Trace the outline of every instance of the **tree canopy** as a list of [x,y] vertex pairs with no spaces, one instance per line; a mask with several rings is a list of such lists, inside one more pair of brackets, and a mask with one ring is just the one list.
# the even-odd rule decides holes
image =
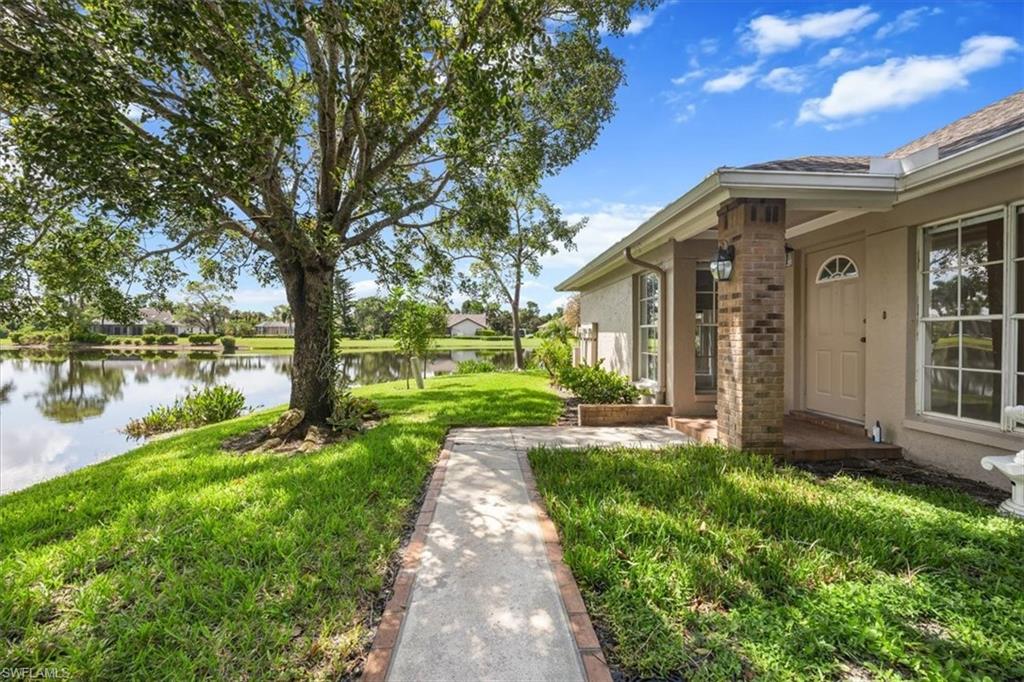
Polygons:
[[[46,201],[83,215],[108,217],[136,230],[144,257],[161,258],[177,253],[226,278],[246,267],[264,280],[283,280],[297,330],[291,402],[319,422],[327,415],[334,368],[330,313],[334,272],[338,262],[406,264],[411,253],[431,255],[433,242],[425,236],[441,211],[479,182],[481,172],[499,162],[525,183],[565,166],[591,145],[613,110],[613,94],[621,79],[621,64],[600,42],[601,31],[622,32],[636,2],[625,0],[418,1],[360,2],[281,0],[218,2],[211,0],[12,0],[0,6],[0,143],[4,181],[19,201],[3,208],[3,252],[28,249],[48,226],[39,207]],[[377,268],[381,276],[400,276],[404,269]]]

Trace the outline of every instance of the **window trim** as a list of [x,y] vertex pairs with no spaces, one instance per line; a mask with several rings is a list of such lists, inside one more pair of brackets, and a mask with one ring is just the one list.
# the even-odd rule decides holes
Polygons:
[[[665,313],[661,309],[661,282],[658,273],[651,271],[645,271],[638,274],[635,279],[635,285],[637,309],[636,320],[636,370],[633,374],[637,381],[649,385],[660,385],[661,380],[660,376],[652,378],[646,375],[647,362],[645,356],[654,356],[655,373],[661,374],[660,359],[663,340],[661,336],[661,316]],[[656,334],[657,344],[656,352],[652,353],[643,347],[641,331],[646,328],[653,329]],[[643,323],[644,302],[653,298],[657,305],[657,316],[653,322]],[[646,296],[645,279],[649,277],[654,281],[656,290],[653,296]]]
[[[694,299],[695,305],[698,296],[702,294],[711,295],[715,313],[715,321],[712,325],[694,320],[695,341],[694,346],[694,362],[693,385],[694,393],[698,398],[717,395],[718,385],[717,362],[717,343],[719,281],[712,278],[712,290],[702,290],[697,288],[697,280],[701,271],[710,273],[710,263],[706,261],[699,261],[695,264],[694,275]],[[711,374],[698,373],[696,363],[697,358],[696,351],[696,337],[704,327],[715,329],[715,354],[711,358]],[[713,388],[705,390],[697,388],[697,376],[708,376],[712,378]]]
[[[1005,413],[1006,406],[1024,403],[1024,395],[1016,395],[1018,347],[1018,321],[1024,320],[1024,313],[1015,313],[1016,305],[1015,297],[1017,277],[1024,276],[1024,258],[1015,257],[1018,209],[1024,207],[1024,198],[1006,203],[951,216],[919,225],[917,229],[914,268],[916,319],[915,368],[915,414],[953,424],[969,425],[1009,432],[1024,432],[1024,425],[1011,425]],[[986,315],[957,315],[953,321],[948,318],[936,318],[926,314],[925,305],[926,287],[925,280],[929,270],[926,261],[925,234],[931,228],[957,222],[957,230],[962,229],[961,222],[990,213],[1002,213],[1004,251],[1001,258],[989,262],[1003,265],[1003,307],[999,313]],[[966,369],[975,372],[997,374],[1001,377],[1000,408],[999,422],[992,422],[925,410],[925,373],[930,369],[925,363],[927,347],[926,324],[941,321],[963,322],[968,321],[1002,321],[1003,362],[998,370]],[[958,377],[964,372],[961,346]]]
[[[840,253],[833,256],[824,261],[819,268],[815,280],[815,284],[825,284],[859,278],[860,274],[860,269],[855,259],[844,254]],[[845,259],[852,265],[854,269],[852,274],[842,274],[838,276],[823,279],[822,275],[827,265],[840,259]]]

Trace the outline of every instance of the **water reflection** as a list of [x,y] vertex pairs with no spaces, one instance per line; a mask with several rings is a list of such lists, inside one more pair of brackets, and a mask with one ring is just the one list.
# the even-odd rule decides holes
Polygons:
[[[288,355],[221,355],[207,351],[182,354],[166,351],[60,353],[47,351],[1,351],[0,356],[0,495],[124,452],[132,446],[117,429],[155,405],[168,403],[192,386],[227,383],[243,391],[250,406],[273,406],[287,401],[292,360]],[[340,370],[354,386],[403,379],[407,371],[405,360],[391,352],[346,353],[340,357]],[[461,350],[432,354],[426,372],[431,375],[453,372],[459,361],[486,357],[500,367],[512,367],[512,352]]]

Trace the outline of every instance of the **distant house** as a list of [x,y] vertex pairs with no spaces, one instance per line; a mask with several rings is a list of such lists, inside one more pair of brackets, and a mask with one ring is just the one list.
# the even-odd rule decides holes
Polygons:
[[294,336],[294,324],[283,322],[279,320],[268,320],[255,325],[255,334],[258,336]]
[[189,334],[198,333],[202,330],[194,325],[189,325],[175,321],[170,312],[153,308],[141,308],[138,319],[127,324],[103,319],[93,320],[90,325],[91,331],[108,335],[118,335],[135,336],[142,335],[147,327],[154,325],[162,325],[164,334]]
[[447,321],[447,329],[448,335],[453,337],[460,336],[474,336],[478,330],[487,328],[486,314],[470,314],[456,313],[448,316]]

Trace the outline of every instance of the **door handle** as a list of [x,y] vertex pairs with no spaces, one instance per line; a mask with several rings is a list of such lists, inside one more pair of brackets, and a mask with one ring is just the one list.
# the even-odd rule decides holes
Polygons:
[[860,337],[860,342],[862,343],[866,343],[866,337],[862,337],[864,336]]

